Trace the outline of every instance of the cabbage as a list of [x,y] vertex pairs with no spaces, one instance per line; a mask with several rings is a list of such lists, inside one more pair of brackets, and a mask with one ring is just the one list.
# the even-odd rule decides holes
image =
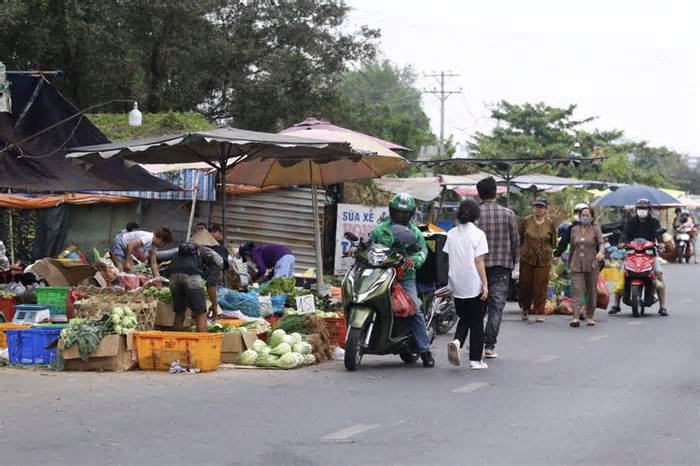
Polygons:
[[258,339],[254,341],[252,349],[259,353],[263,352],[263,348],[267,348],[267,344],[263,341]]
[[291,346],[298,342],[295,339],[295,338],[290,335],[286,335],[282,338],[282,342],[285,343],[289,344]]
[[277,367],[287,369],[291,369],[296,367],[299,365],[299,361],[295,353],[288,352],[280,357],[277,362]]
[[280,329],[276,329],[278,330],[273,331],[270,337],[269,343],[269,347],[270,346],[274,348],[278,346],[279,344],[283,342],[283,339],[286,334],[285,330]]
[[291,351],[291,346],[287,343],[280,343],[279,345],[275,347],[271,350],[271,354],[274,355],[280,356],[284,354],[292,352]]
[[258,353],[261,355],[266,355],[264,356],[270,355],[271,351],[271,349],[269,346],[265,346],[261,348],[261,349]]
[[236,364],[245,365],[254,365],[258,357],[258,353],[254,350],[250,349],[243,352],[236,360]]
[[255,365],[259,367],[276,367],[279,357],[272,355],[261,355],[255,360]]
[[312,354],[306,354],[302,356],[304,357],[303,365],[310,365],[315,363],[316,361],[316,359],[314,355]]
[[293,352],[299,353],[303,355],[310,354],[312,351],[312,346],[308,343],[304,342],[295,343],[292,347]]
[[302,342],[302,335],[296,332],[289,335],[294,339],[294,343],[298,343]]

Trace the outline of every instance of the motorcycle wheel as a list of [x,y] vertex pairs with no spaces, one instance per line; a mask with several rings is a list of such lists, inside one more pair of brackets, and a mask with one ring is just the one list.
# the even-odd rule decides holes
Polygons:
[[346,370],[351,371],[357,370],[361,362],[362,356],[363,355],[361,345],[364,333],[363,329],[351,328],[348,334],[346,342],[344,358],[344,363]]
[[630,293],[630,300],[632,309],[632,313],[633,317],[639,317],[640,313],[639,313],[641,306],[641,287],[638,285],[636,285],[631,288]]
[[437,330],[436,328],[438,334],[445,334],[449,332],[457,323],[458,319],[454,305],[454,301],[450,302],[452,303],[446,305],[447,309],[446,307],[440,315],[442,317],[438,319],[437,326]]
[[403,362],[408,365],[413,364],[418,361],[419,357],[419,355],[415,353],[407,352],[409,353],[400,353],[400,357]]

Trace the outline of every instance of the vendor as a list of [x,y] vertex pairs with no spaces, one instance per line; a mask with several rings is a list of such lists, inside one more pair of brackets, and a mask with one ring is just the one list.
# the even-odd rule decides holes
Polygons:
[[257,269],[251,276],[251,281],[262,281],[269,269],[274,269],[271,278],[282,277],[292,277],[294,272],[295,258],[290,249],[286,246],[275,244],[256,244],[252,242],[246,242],[239,249],[239,254],[244,260],[253,262]]
[[222,258],[211,249],[191,242],[186,242],[181,244],[169,267],[171,273],[169,285],[172,297],[174,311],[176,315],[174,325],[176,331],[182,331],[187,308],[192,312],[198,332],[208,332],[206,299],[208,293],[212,304],[209,310],[215,318],[217,309],[216,298],[216,285],[221,272]]
[[137,222],[130,222],[126,224],[125,228],[117,233],[113,238],[110,244],[109,250],[112,261],[115,266],[119,267],[119,258],[116,256],[119,256],[120,245],[122,241],[124,234],[139,230],[140,226]]
[[120,242],[114,250],[110,252],[120,271],[133,271],[133,256],[138,255],[149,261],[152,273],[155,278],[159,278],[158,266],[156,258],[155,249],[160,248],[173,241],[173,235],[171,229],[164,227],[152,233],[147,231],[137,230],[123,234]]

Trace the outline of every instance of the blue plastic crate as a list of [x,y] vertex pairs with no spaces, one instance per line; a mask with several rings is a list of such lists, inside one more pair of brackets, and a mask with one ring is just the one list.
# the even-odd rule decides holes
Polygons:
[[57,356],[57,348],[48,349],[44,348],[58,338],[63,327],[52,327],[34,328],[18,330],[9,330],[5,331],[8,346],[9,358],[11,364],[22,365],[55,365]]

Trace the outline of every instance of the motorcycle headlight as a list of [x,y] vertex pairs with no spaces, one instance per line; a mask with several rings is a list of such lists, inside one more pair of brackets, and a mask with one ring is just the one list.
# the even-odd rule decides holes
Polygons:
[[382,265],[386,261],[387,255],[384,251],[370,251],[368,254],[368,263],[373,266],[377,267]]

